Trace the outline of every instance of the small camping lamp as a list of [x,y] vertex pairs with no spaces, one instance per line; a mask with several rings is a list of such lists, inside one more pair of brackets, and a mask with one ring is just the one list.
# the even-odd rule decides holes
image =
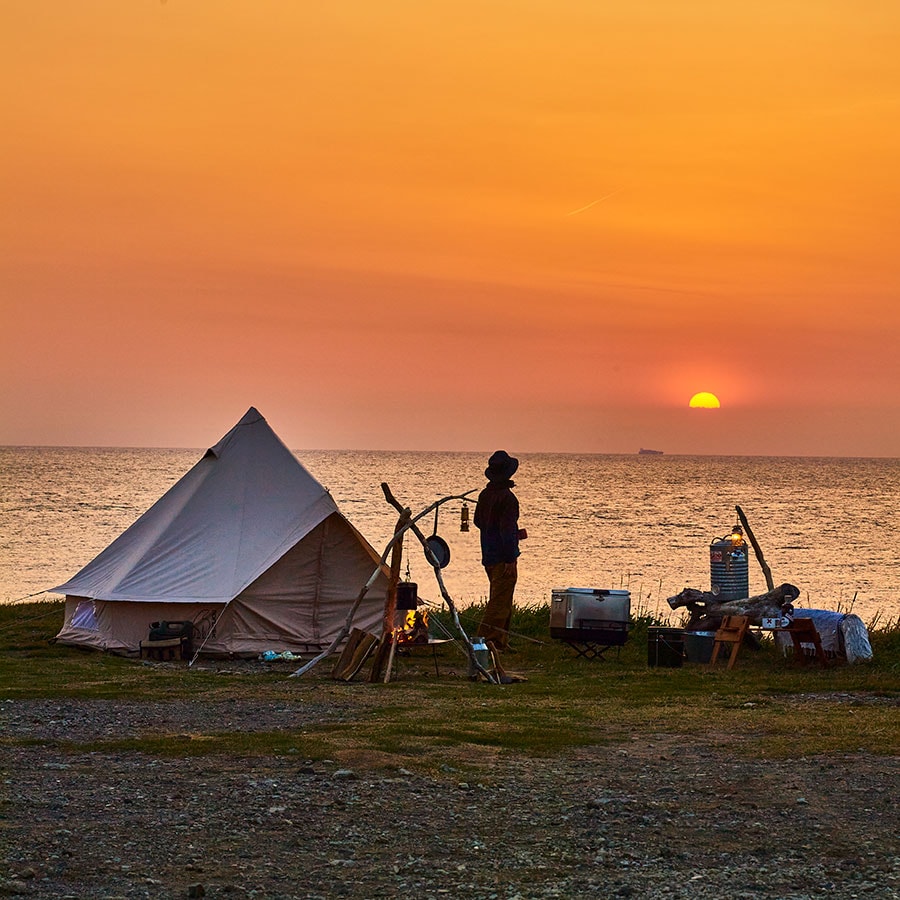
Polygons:
[[469,532],[469,512],[468,505],[464,502],[461,509],[460,528],[460,532]]

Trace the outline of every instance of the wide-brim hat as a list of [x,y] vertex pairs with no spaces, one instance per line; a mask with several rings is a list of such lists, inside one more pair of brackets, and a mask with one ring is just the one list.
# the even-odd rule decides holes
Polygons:
[[492,481],[500,481],[510,479],[517,470],[519,463],[518,459],[511,456],[504,450],[499,450],[492,454],[489,460],[488,466],[485,470],[485,476]]

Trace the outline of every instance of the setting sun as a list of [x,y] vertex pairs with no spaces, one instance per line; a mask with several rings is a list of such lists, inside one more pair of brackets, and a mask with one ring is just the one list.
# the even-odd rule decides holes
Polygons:
[[699,392],[692,396],[689,402],[689,407],[693,408],[712,409],[716,409],[720,408],[720,402],[716,395],[709,392]]

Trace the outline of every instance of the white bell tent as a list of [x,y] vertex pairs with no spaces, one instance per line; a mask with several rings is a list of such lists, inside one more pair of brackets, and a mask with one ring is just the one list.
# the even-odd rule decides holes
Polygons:
[[[140,641],[148,639],[151,622],[190,620],[194,626],[194,644],[213,656],[255,656],[266,650],[301,652],[322,650],[339,634],[353,603],[379,563],[379,555],[340,512],[330,494],[298,461],[255,408],[251,408],[236,426],[146,512],[72,579],[50,590],[66,595],[65,622],[56,639],[60,643],[127,654],[138,653]],[[380,633],[388,573],[379,575],[354,616],[355,627]]]

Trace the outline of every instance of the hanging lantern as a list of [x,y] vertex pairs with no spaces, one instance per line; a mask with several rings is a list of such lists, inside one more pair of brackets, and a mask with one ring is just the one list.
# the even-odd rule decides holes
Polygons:
[[460,532],[469,532],[469,512],[468,505],[464,502],[461,509],[460,528]]

